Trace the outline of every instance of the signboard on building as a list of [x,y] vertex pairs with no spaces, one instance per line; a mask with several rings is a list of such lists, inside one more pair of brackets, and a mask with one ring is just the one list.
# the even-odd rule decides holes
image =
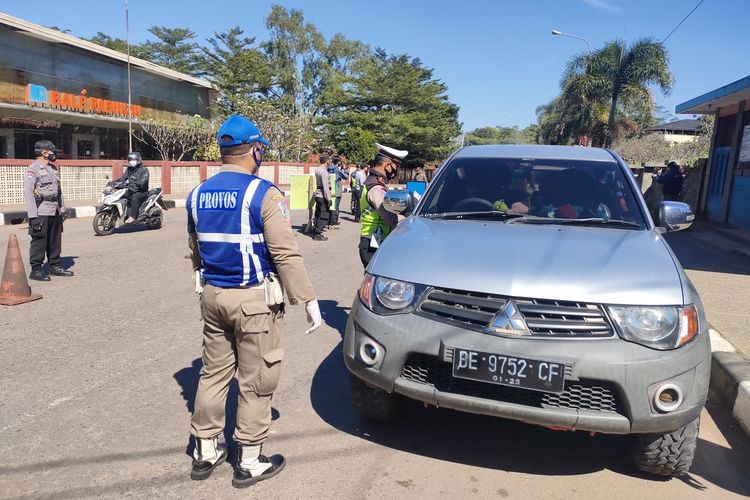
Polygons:
[[743,132],[742,140],[741,142],[738,160],[740,162],[750,162],[750,125],[744,127]]
[[[49,90],[43,86],[29,83],[26,87],[25,101],[27,105],[74,111],[85,113],[108,115],[128,117],[128,103],[98,98],[88,96],[85,88],[78,95],[60,92],[56,90]],[[131,105],[132,118],[139,118],[143,112],[142,107],[138,105]]]

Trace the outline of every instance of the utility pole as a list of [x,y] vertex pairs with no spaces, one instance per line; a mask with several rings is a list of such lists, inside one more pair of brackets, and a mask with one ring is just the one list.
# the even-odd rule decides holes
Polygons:
[[127,76],[128,98],[128,151],[129,153],[133,151],[132,142],[133,133],[132,132],[132,107],[131,84],[130,46],[129,45],[129,17],[128,0],[125,0],[125,10],[126,32],[127,62]]

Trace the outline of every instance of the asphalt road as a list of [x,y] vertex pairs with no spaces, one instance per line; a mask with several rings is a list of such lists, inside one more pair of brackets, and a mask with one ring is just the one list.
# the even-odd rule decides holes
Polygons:
[[[558,432],[514,422],[412,405],[405,420],[387,427],[359,421],[349,403],[347,374],[341,356],[341,336],[350,306],[362,275],[356,249],[357,227],[342,213],[342,229],[330,232],[330,241],[319,244],[300,234],[298,238],[323,309],[325,324],[320,330],[306,337],[303,307],[290,307],[285,324],[286,359],[281,383],[274,400],[274,425],[265,452],[286,454],[288,466],[278,477],[243,491],[231,488],[231,466],[222,466],[207,482],[190,481],[189,424],[200,366],[201,324],[186,254],[185,217],[182,209],[168,211],[164,228],[157,231],[129,231],[101,238],[93,236],[90,219],[68,220],[63,244],[65,260],[77,276],[32,285],[44,300],[0,310],[0,498],[164,497],[337,498],[616,498],[727,498],[750,495],[750,445],[723,408],[711,403],[703,418],[697,456],[691,474],[682,479],[664,480],[641,475],[628,464],[624,437]],[[18,234],[27,264],[28,237],[23,228],[0,226],[0,244],[4,250],[9,233]],[[300,223],[307,215],[294,213],[295,222]]]
[[750,296],[750,258],[734,253],[734,249],[743,244],[717,234],[704,224],[697,224],[688,230],[667,234],[666,238],[701,297],[709,323],[746,356],[750,356],[750,312],[747,301]]

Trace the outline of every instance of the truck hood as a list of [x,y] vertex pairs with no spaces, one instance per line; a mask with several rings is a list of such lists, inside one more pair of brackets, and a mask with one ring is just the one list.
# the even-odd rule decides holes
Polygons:
[[433,220],[413,216],[401,223],[383,243],[371,262],[368,271],[373,274],[431,286],[515,297],[630,305],[683,305],[682,285],[678,266],[661,237],[653,231],[592,227],[506,223],[501,221]]

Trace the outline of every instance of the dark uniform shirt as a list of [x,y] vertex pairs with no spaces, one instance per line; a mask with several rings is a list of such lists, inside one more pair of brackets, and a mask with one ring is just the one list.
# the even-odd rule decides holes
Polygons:
[[41,216],[53,216],[64,212],[64,203],[61,190],[59,177],[57,169],[51,164],[46,165],[38,161],[34,161],[28,168],[24,176],[25,196],[28,215],[29,219]]

